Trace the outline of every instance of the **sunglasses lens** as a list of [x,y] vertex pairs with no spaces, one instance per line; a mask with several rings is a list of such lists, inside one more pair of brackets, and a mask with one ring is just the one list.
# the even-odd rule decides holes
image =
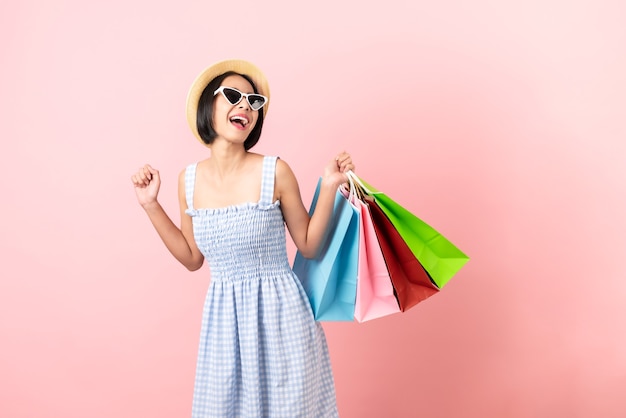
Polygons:
[[228,88],[224,88],[223,91],[224,95],[229,102],[233,105],[238,103],[241,99],[241,94],[236,90]]
[[248,100],[252,109],[255,110],[259,110],[264,105],[266,100],[263,96],[255,94],[251,94],[248,96]]

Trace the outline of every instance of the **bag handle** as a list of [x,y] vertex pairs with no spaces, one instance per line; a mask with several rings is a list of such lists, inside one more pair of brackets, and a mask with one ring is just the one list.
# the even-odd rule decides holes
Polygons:
[[350,170],[346,172],[347,176],[352,184],[356,183],[355,188],[358,188],[362,196],[362,194],[366,194],[372,196],[375,194],[373,191],[369,190],[358,176],[351,170]]
[[[340,187],[344,192],[342,192],[344,195],[348,200],[350,202],[354,205],[356,200],[360,200],[359,191],[354,182],[353,178],[352,178],[348,175],[347,174],[349,185],[349,187],[347,191],[346,188],[347,188],[345,183],[340,186]],[[347,192],[347,195],[344,193],[345,192]]]

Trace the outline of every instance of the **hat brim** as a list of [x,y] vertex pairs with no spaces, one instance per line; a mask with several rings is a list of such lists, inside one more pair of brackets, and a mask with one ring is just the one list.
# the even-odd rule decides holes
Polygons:
[[196,77],[189,90],[187,97],[187,120],[192,132],[202,143],[206,145],[200,136],[197,129],[197,111],[199,99],[207,85],[216,77],[225,73],[231,71],[250,77],[254,83],[259,94],[266,96],[269,99],[263,108],[264,115],[267,115],[270,99],[269,85],[265,76],[260,69],[248,61],[236,59],[231,59],[215,63],[204,70]]

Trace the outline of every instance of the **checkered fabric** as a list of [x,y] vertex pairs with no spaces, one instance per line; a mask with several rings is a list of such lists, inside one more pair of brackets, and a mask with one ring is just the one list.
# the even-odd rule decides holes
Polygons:
[[212,209],[194,209],[193,204],[196,164],[187,167],[185,177],[187,208],[186,213],[192,217],[195,241],[210,266],[211,280],[205,301],[200,337],[192,411],[192,418],[259,417],[311,418],[338,417],[332,371],[324,331],[319,323],[315,322],[307,296],[289,264],[286,248],[285,228],[279,201],[273,202],[276,157],[264,157],[260,201]]

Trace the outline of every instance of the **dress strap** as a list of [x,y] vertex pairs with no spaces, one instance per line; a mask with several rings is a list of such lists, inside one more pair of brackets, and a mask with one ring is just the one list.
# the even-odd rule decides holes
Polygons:
[[195,185],[196,171],[197,163],[194,163],[187,166],[185,173],[185,186],[186,200],[188,209],[193,210],[193,198]]
[[279,157],[273,156],[264,156],[263,166],[262,183],[261,194],[259,203],[262,205],[271,205],[273,202],[274,190],[276,162]]

